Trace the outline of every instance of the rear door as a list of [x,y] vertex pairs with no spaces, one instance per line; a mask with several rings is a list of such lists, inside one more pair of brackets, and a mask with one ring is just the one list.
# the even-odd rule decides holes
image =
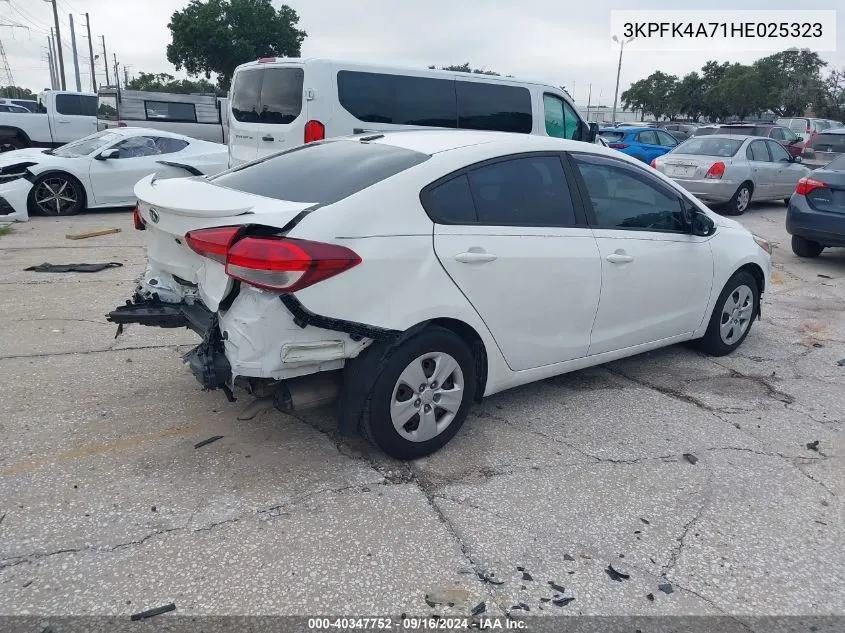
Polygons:
[[767,147],[767,142],[763,140],[755,140],[749,144],[746,150],[746,156],[749,162],[754,190],[751,198],[758,199],[770,199],[777,196],[774,183],[778,169],[773,163]]
[[231,92],[229,146],[230,158],[233,165],[253,160],[282,150],[303,143],[305,126],[307,119],[307,104],[304,92],[304,66],[296,64],[279,65],[258,65],[242,68],[235,75]]
[[[655,130],[646,130],[638,133],[635,137],[640,146],[636,153],[636,158],[642,158],[644,163],[649,163],[654,159],[666,152],[661,146],[657,134]],[[635,152],[631,152],[633,156]]]
[[89,135],[97,131],[97,120],[96,116],[97,104],[97,97],[92,95],[85,95],[60,93],[55,95],[54,111],[52,119],[54,123],[53,130],[53,142],[58,143],[66,143]]
[[588,351],[591,331],[601,288],[601,265],[595,239],[574,204],[560,154],[531,154],[505,157],[465,170],[431,185],[423,193],[424,206],[434,221],[434,247],[441,264],[489,328],[510,368],[517,371],[543,366],[585,356]]

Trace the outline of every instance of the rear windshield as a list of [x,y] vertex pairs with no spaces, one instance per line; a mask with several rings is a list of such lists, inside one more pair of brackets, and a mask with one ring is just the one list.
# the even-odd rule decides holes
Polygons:
[[699,127],[694,133],[695,136],[703,136],[715,134],[719,133],[719,129],[714,127]]
[[231,108],[233,117],[238,121],[271,124],[290,124],[300,115],[302,108],[304,73],[302,68],[296,67],[248,68],[237,73],[231,93]]
[[845,154],[842,154],[833,160],[824,167],[825,170],[832,171],[845,171]]
[[845,134],[841,133],[823,133],[816,136],[808,143],[808,147],[821,152],[830,152],[845,153]]
[[742,140],[735,139],[713,138],[704,138],[694,137],[685,141],[676,148],[673,153],[680,154],[700,155],[709,156],[730,157],[736,154],[743,142]]
[[356,140],[334,140],[308,144],[237,168],[210,179],[216,185],[261,196],[295,202],[306,202],[324,205],[332,204],[425,161],[430,156],[419,152],[384,144],[363,142]]
[[626,132],[610,131],[601,131],[600,136],[609,142],[616,142],[620,140],[625,136]]

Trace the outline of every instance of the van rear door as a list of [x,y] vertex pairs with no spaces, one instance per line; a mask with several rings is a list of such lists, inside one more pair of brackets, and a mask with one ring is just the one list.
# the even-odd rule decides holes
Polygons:
[[241,68],[236,72],[231,93],[229,146],[230,162],[233,166],[271,154],[304,142],[305,124],[307,120],[306,101],[303,94],[304,70],[302,64],[263,64],[259,62]]

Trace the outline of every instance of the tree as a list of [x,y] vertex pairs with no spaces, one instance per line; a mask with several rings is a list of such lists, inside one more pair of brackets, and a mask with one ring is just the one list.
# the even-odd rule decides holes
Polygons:
[[221,89],[228,90],[235,67],[240,64],[266,56],[299,57],[301,45],[307,35],[305,31],[297,29],[299,17],[294,9],[284,4],[276,11],[269,0],[191,0],[187,7],[172,14],[168,27],[172,36],[172,43],[167,46],[167,59],[179,70],[184,68],[191,77],[203,74],[209,80],[212,73],[218,74],[218,84]]
[[766,109],[765,92],[761,78],[754,67],[736,63],[726,69],[720,80],[711,91],[711,95],[720,106],[723,112],[731,115],[735,115],[742,119]]
[[2,86],[0,89],[0,98],[9,98],[31,100],[37,100],[37,95],[27,88],[23,88],[16,86]]
[[[483,69],[477,69],[471,68],[470,63],[468,62],[460,65],[453,65],[442,67],[440,67],[440,70],[487,75],[494,76],[500,76],[500,74],[494,71]],[[429,65],[428,69],[435,69],[435,65]]]
[[200,93],[211,93],[223,96],[225,92],[203,77],[195,81],[184,79],[178,80],[173,76],[167,73],[151,73],[141,72],[126,84],[125,88],[129,90],[137,90],[183,94]]
[[675,115],[673,97],[678,79],[673,75],[669,75],[661,71],[656,71],[648,77],[632,84],[621,96],[623,107],[627,109],[638,109],[643,111],[643,115],[651,114],[658,118]]
[[704,79],[696,72],[691,72],[683,77],[676,85],[673,91],[671,99],[673,104],[673,108],[677,113],[682,114],[691,119],[697,120],[704,110]]
[[702,68],[702,112],[712,120],[721,119],[731,114],[721,99],[720,93],[716,89],[730,65],[729,61],[721,64],[715,61],[708,61]]
[[771,110],[782,116],[801,116],[808,107],[817,105],[823,97],[824,87],[820,71],[827,65],[815,51],[791,49],[757,60],[753,66],[760,80],[759,89],[763,90],[763,100]]
[[816,113],[820,116],[825,116],[842,122],[845,117],[845,69],[836,70],[834,69],[824,81],[821,103],[816,109]]

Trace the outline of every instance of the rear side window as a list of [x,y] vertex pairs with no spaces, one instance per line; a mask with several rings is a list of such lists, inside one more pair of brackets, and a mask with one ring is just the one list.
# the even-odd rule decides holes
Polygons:
[[830,152],[845,153],[845,134],[822,133],[815,137],[808,143],[808,147],[820,152]]
[[458,127],[464,129],[491,130],[529,134],[533,126],[531,96],[527,88],[493,83],[456,81],[458,112]]
[[56,111],[60,114],[70,116],[96,116],[97,112],[97,97],[92,96],[65,94],[60,94],[56,96]]
[[232,91],[232,114],[237,121],[244,122],[275,124],[290,124],[299,116],[302,110],[304,71],[300,68],[285,68],[271,67],[243,70],[236,75]]
[[749,160],[761,162],[772,162],[767,148],[765,142],[761,141],[753,141],[748,147],[746,151],[746,156]]
[[637,136],[637,140],[641,143],[658,145],[659,143],[658,138],[656,132],[652,131],[646,131],[640,132]]
[[343,140],[316,142],[287,151],[224,173],[209,180],[216,185],[265,197],[296,202],[306,202],[324,205],[332,204],[427,160],[429,155],[385,144]]
[[342,107],[358,120],[373,123],[454,128],[457,124],[454,80],[352,71],[339,71],[337,76],[338,98]]
[[146,120],[168,121],[175,122],[196,122],[197,118],[194,104],[190,103],[160,102],[158,101],[144,101]]

